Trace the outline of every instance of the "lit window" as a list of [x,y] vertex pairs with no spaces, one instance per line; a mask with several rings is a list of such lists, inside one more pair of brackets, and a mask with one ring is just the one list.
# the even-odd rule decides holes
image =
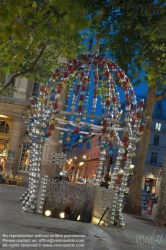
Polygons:
[[9,133],[10,127],[9,129],[9,125],[3,120],[0,120],[0,133]]
[[19,171],[28,172],[29,170],[29,156],[30,148],[29,150],[30,146],[28,145],[23,145],[22,150],[20,162],[19,167]]
[[161,129],[161,123],[156,123],[155,129],[158,131],[162,130]]
[[8,151],[9,141],[8,139],[0,139],[0,156],[7,156],[8,155]]

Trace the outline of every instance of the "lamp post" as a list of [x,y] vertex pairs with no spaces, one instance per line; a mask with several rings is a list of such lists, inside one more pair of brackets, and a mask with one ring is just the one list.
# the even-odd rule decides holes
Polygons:
[[83,159],[85,160],[85,166],[84,175],[84,179],[86,179],[86,166],[87,168],[86,159],[87,158],[86,155],[83,155]]

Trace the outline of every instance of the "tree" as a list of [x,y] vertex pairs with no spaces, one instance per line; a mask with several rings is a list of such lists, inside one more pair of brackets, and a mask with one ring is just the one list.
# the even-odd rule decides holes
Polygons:
[[[0,75],[10,74],[12,75],[11,80],[6,84],[5,88],[14,84],[15,78],[25,76],[28,78],[34,78],[40,82],[47,81],[57,64],[58,58],[60,55],[70,59],[76,56],[79,50],[81,39],[82,41],[82,36],[79,31],[87,27],[90,21],[86,15],[85,17],[86,12],[85,8],[82,8],[78,1],[63,1],[35,0],[37,1],[27,0],[24,1],[20,0],[12,1],[14,0],[2,0],[0,4],[0,54],[1,58],[0,67]],[[3,90],[2,84],[0,87],[1,95]]]
[[136,1],[132,0],[128,1],[113,0],[109,1],[109,5],[105,11],[104,17],[99,24],[92,23],[92,30],[100,33],[100,34],[104,41],[99,48],[105,51],[111,51],[110,56],[114,57],[120,67],[124,69],[134,84],[138,84],[143,81],[148,84],[148,90],[144,115],[150,117],[139,145],[136,158],[135,167],[133,171],[133,175],[127,201],[123,211],[132,214],[141,215],[140,197],[140,193],[146,156],[150,135],[152,115],[155,103],[166,96],[166,91],[165,87],[166,81],[166,49],[165,45],[166,39],[165,35],[166,33],[166,10],[165,1],[153,1],[149,0],[143,1],[142,0]]
[[157,210],[155,218],[154,223],[156,226],[166,226],[166,204],[165,200],[166,188],[166,155],[165,153],[162,169],[162,177],[160,186],[159,197],[157,206]]

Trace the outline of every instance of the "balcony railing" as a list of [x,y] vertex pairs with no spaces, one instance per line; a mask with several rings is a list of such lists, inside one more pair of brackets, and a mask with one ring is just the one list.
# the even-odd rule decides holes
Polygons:
[[155,129],[157,128],[155,126],[151,126],[151,130],[158,132],[166,132],[166,128]]
[[157,119],[166,120],[166,116],[162,115],[159,115],[155,114],[151,117]]
[[146,160],[145,164],[151,166],[163,167],[162,166],[162,162],[158,162],[158,161],[154,163],[155,162],[147,161]]

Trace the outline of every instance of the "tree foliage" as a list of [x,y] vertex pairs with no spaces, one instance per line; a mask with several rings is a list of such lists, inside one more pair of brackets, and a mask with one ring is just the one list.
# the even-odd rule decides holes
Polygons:
[[128,72],[128,74],[135,84],[139,84],[140,82],[145,81],[150,86],[155,84],[160,91],[166,83],[166,48],[165,44],[166,40],[166,8],[165,1],[140,0],[136,1],[132,0],[128,1],[112,0],[104,11],[104,15],[100,23],[93,22],[91,27],[93,31],[99,32],[104,39],[104,42],[101,46],[101,50],[111,51],[110,55],[115,59],[120,66]]
[[29,78],[33,77],[37,80],[46,81],[51,74],[58,61],[57,59],[60,55],[69,59],[74,57],[77,55],[79,48],[81,39],[80,30],[89,26],[89,18],[87,17],[85,8],[81,8],[79,1],[67,1],[40,0],[36,1],[28,0],[2,0],[0,3],[0,55],[1,59],[0,64],[0,74],[14,74],[8,85],[13,84],[15,78],[19,76],[25,76]]

